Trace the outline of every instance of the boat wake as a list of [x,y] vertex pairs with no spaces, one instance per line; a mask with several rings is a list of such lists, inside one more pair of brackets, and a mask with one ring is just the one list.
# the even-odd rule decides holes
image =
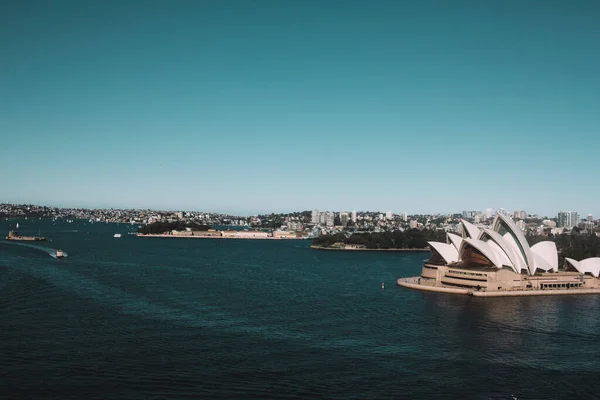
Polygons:
[[[24,243],[12,242],[6,241],[2,241],[3,244],[18,246],[30,248],[44,252],[51,256],[51,257],[56,258],[57,249],[53,249],[48,247],[30,244]],[[68,256],[67,252],[63,252],[63,257],[67,257]]]

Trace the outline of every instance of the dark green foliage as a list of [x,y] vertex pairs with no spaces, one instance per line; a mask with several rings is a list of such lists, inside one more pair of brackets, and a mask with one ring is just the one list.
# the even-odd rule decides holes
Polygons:
[[427,241],[445,241],[445,231],[411,229],[404,231],[383,232],[375,233],[356,233],[347,238],[342,234],[330,235],[326,235],[313,239],[313,245],[325,247],[330,247],[336,243],[343,243],[348,245],[363,246],[368,249],[418,249],[427,248]]
[[345,237],[342,233],[337,233],[339,234],[331,235],[325,235],[315,238],[312,243],[313,245],[325,247],[330,247],[336,243],[341,243],[344,241]]
[[173,230],[181,231],[185,231],[187,228],[191,228],[192,231],[207,231],[212,227],[195,223],[186,223],[182,221],[177,221],[175,222],[157,222],[147,225],[145,225],[138,229],[137,232],[143,234],[159,234],[169,232]]

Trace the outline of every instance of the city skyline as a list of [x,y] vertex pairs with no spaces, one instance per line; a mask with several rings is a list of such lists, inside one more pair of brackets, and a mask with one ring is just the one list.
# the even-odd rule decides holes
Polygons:
[[280,214],[291,214],[305,212],[311,213],[313,222],[321,220],[328,214],[332,221],[335,216],[342,218],[342,213],[347,220],[355,222],[358,214],[378,214],[383,219],[391,219],[395,216],[406,222],[408,216],[449,216],[458,215],[466,219],[481,217],[488,220],[494,218],[496,213],[500,213],[512,219],[537,219],[541,218],[556,219],[560,222],[563,214],[571,214],[567,218],[570,226],[577,221],[595,221],[593,214],[569,210],[559,210],[554,214],[543,214],[521,210],[515,210],[511,211],[504,208],[489,208],[477,210],[466,210],[447,212],[437,212],[421,213],[402,211],[380,210],[332,209],[323,210],[315,209],[304,209],[248,214],[238,214],[212,210],[171,208],[158,208],[112,207],[66,207],[58,205],[27,203],[12,203],[0,200],[0,206],[21,207],[31,206],[37,208],[41,207],[67,210],[71,209],[107,211],[130,210],[146,211],[170,213],[203,213],[244,218],[254,217],[259,215]]
[[559,211],[576,210],[581,215],[600,215],[600,188],[594,184],[600,162],[592,153],[600,144],[600,58],[596,49],[600,34],[598,2],[558,2],[486,3],[430,1],[416,4],[392,2],[293,2],[258,1],[149,3],[143,2],[21,2],[7,3],[0,19],[0,50],[7,60],[0,65],[0,137],[3,166],[0,201],[89,208],[133,208],[203,210],[243,215],[290,210],[393,210],[418,214],[449,213],[498,207],[554,217]]

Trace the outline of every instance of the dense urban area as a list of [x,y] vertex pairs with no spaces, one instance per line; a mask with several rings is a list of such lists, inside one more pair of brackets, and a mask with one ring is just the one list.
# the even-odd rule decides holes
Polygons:
[[424,229],[454,232],[460,231],[460,218],[483,226],[490,223],[496,212],[511,216],[519,228],[529,235],[547,236],[568,233],[600,235],[599,221],[589,215],[582,219],[576,211],[560,211],[555,218],[528,214],[524,211],[515,211],[510,213],[503,209],[480,211],[464,211],[454,214],[411,215],[407,213],[395,214],[391,212],[347,211],[336,212],[319,210],[249,216],[240,216],[192,211],[166,211],[127,209],[104,209],[60,208],[34,205],[0,204],[0,218],[27,218],[74,219],[92,220],[98,222],[113,222],[145,225],[160,222],[179,222],[213,226],[235,226],[259,229],[284,230],[322,235],[340,233],[344,231],[357,232],[371,232],[402,231],[409,229]]
[[79,219],[101,222],[130,223],[138,226],[139,233],[170,233],[183,229],[205,231],[211,227],[235,227],[240,230],[273,232],[274,236],[285,232],[294,233],[295,237],[313,239],[313,245],[326,248],[406,249],[427,247],[427,240],[444,241],[445,232],[462,233],[460,220],[464,219],[481,227],[489,226],[497,212],[510,216],[532,244],[542,240],[552,240],[556,242],[562,257],[582,258],[600,256],[600,223],[590,215],[583,218],[575,211],[561,211],[551,218],[528,214],[524,211],[508,212],[504,209],[479,211],[465,211],[453,214],[411,215],[407,213],[395,214],[390,211],[385,212],[347,211],[338,212],[314,210],[288,213],[241,216],[191,211],[167,211],[124,209],[104,209],[60,208],[34,205],[0,204],[0,218],[8,219],[16,218]]

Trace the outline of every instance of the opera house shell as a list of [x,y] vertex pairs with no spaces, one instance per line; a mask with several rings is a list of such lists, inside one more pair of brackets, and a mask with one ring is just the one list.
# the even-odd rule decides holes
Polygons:
[[574,293],[591,290],[600,293],[600,257],[577,261],[566,257],[564,270],[559,271],[559,260],[556,245],[551,241],[543,241],[530,246],[522,232],[509,217],[497,213],[490,228],[480,228],[462,219],[462,236],[447,232],[447,243],[429,242],[432,257],[424,263],[421,276],[398,280],[398,285],[426,290],[473,294],[473,292],[492,292],[518,295],[527,292],[541,292],[546,295],[559,290]]

